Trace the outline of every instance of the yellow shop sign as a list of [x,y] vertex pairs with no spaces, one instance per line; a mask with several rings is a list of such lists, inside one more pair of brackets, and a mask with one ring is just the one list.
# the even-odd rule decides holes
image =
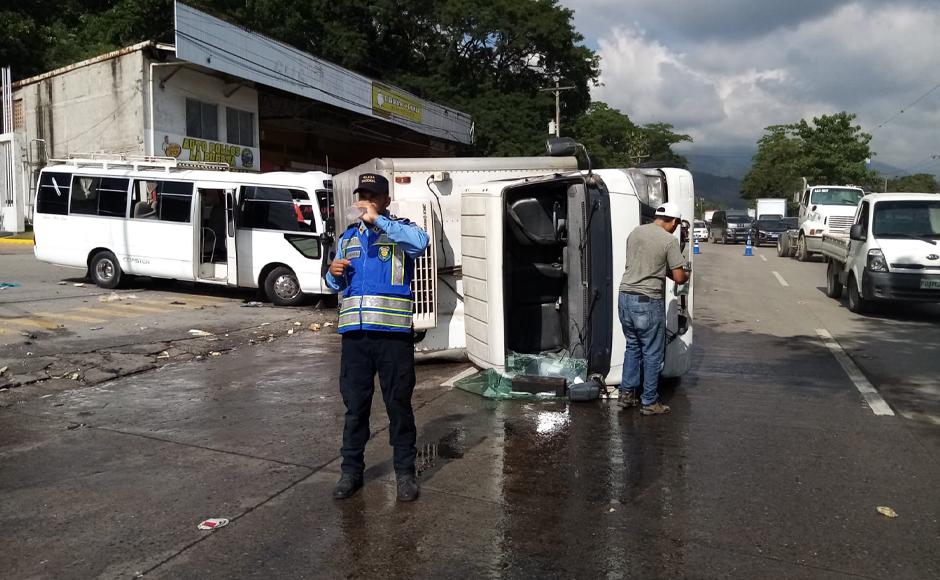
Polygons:
[[422,122],[422,112],[423,108],[420,102],[410,97],[404,95],[386,86],[373,82],[372,87],[372,108],[374,114],[384,117],[397,116],[418,123]]

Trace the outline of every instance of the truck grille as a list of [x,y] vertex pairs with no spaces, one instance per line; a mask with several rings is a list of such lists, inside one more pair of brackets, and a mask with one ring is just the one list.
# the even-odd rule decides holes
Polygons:
[[850,216],[836,216],[832,217],[829,217],[828,222],[829,232],[835,234],[848,235],[851,226],[854,222],[854,217]]

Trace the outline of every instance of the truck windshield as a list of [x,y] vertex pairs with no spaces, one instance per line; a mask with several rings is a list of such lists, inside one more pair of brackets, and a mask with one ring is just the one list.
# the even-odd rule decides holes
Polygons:
[[875,237],[912,237],[940,239],[940,200],[911,200],[899,201],[882,201],[875,204],[872,228]]
[[811,204],[822,205],[851,206],[856,206],[865,193],[861,190],[853,188],[820,188],[813,190],[810,202]]

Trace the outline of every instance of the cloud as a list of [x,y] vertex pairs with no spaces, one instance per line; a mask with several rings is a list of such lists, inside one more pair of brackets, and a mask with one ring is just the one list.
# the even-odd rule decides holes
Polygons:
[[[905,169],[932,148],[940,150],[935,134],[940,118],[940,89],[882,129],[874,127],[940,81],[940,61],[937,57],[936,30],[940,29],[940,3],[911,0],[886,4],[867,0],[769,3],[740,0],[718,0],[707,4],[690,0],[614,2],[610,0],[571,0],[579,28],[586,21],[591,28],[607,22],[588,43],[596,46],[602,60],[601,84],[592,95],[629,114],[637,122],[669,122],[695,138],[694,150],[753,147],[765,126],[846,110],[857,113],[864,129],[875,132],[874,146],[879,160]],[[781,16],[783,6],[791,10]]]

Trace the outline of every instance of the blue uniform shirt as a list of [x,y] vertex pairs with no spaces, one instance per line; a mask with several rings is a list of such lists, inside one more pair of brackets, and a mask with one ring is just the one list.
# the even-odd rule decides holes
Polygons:
[[352,330],[373,330],[397,332],[410,332],[412,327],[413,301],[411,286],[415,260],[428,246],[429,238],[426,232],[408,220],[381,215],[373,226],[362,222],[351,225],[338,240],[336,258],[345,258],[351,262],[343,276],[337,277],[328,272],[325,279],[328,286],[340,292],[342,297],[338,329],[340,333]]

